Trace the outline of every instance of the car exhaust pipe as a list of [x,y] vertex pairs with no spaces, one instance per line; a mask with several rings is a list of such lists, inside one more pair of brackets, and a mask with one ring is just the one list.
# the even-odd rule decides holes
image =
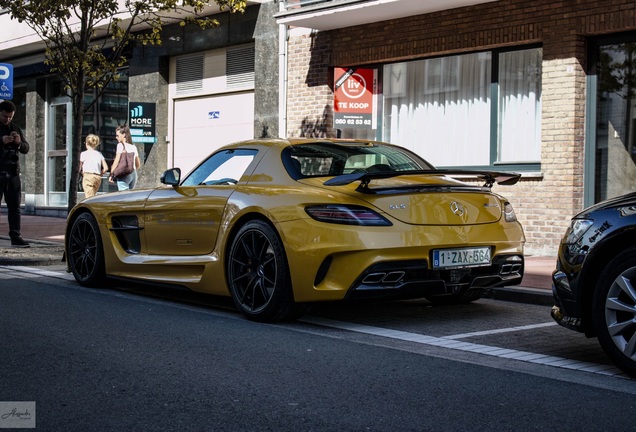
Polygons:
[[402,280],[406,273],[402,271],[387,272],[389,273],[384,272],[372,273],[366,276],[362,281],[363,284],[367,284],[369,285],[385,283],[386,284],[394,284],[398,283]]

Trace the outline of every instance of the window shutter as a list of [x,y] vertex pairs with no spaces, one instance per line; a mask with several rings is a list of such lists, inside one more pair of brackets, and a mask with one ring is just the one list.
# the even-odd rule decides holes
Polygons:
[[196,56],[188,57],[178,59],[176,65],[176,93],[181,94],[201,91],[203,88],[204,66],[204,56],[200,55]]
[[254,83],[255,55],[255,50],[254,46],[232,49],[227,49],[226,74],[226,87],[229,88],[253,87]]

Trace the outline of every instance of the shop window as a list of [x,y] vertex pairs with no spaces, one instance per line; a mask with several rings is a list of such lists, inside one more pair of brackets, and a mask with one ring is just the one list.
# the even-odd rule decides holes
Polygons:
[[530,162],[540,162],[541,119],[541,48],[534,49],[499,53],[498,83],[497,154],[497,162],[503,163]]
[[83,142],[87,134],[93,133],[101,137],[101,150],[110,166],[115,158],[117,142],[115,136],[115,130],[120,125],[126,124],[128,120],[128,70],[121,70],[119,79],[108,84],[108,85],[97,101],[94,100],[98,97],[97,90],[92,89],[88,89],[85,95],[85,106],[90,108],[84,114],[83,132]]
[[382,139],[411,149],[437,166],[490,166],[498,164],[530,166],[540,164],[541,86],[541,48],[505,52],[483,52],[385,65],[383,69],[383,104]]
[[596,108],[587,114],[593,119],[588,123],[596,127],[589,136],[592,146],[586,154],[587,163],[594,166],[594,173],[587,173],[586,201],[587,205],[634,191],[636,187],[636,35],[635,34],[604,38],[591,44],[591,74],[596,89],[595,100]]

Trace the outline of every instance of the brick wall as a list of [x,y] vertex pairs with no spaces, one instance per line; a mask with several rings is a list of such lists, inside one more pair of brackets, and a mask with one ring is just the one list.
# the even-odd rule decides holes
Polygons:
[[325,32],[293,31],[289,43],[288,69],[288,136],[333,136],[332,120],[333,108],[333,67],[368,65],[537,43],[543,46],[541,172],[524,176],[520,183],[512,187],[494,187],[495,191],[510,199],[525,229],[527,239],[526,252],[532,255],[554,256],[571,216],[583,208],[583,180],[584,168],[586,89],[586,37],[636,30],[636,3],[632,0],[611,0],[599,1],[571,0],[553,1],[502,0],[490,3]]
[[287,113],[288,136],[301,137],[333,137],[333,102],[331,56],[332,56],[331,33],[325,32],[295,31],[296,36],[290,39],[288,46],[288,78]]

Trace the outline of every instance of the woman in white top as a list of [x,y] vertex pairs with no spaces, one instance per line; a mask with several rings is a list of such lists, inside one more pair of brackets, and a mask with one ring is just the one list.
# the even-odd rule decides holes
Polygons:
[[102,175],[108,171],[108,166],[102,153],[98,149],[100,142],[99,137],[93,134],[89,134],[86,138],[85,144],[87,149],[80,154],[80,172],[82,175],[82,185],[86,199],[87,198],[94,196],[98,191],[102,181]]
[[[132,138],[128,126],[118,126],[116,130],[116,138],[118,142],[117,146],[116,155],[111,168],[111,174],[109,178],[109,183],[114,183],[116,179],[118,190],[120,191],[132,189],[135,187],[137,180],[137,170],[140,166],[140,160],[136,146],[132,144]],[[120,162],[121,156],[124,149],[129,152],[134,154],[134,168],[133,172],[126,176],[115,179],[112,174]]]

